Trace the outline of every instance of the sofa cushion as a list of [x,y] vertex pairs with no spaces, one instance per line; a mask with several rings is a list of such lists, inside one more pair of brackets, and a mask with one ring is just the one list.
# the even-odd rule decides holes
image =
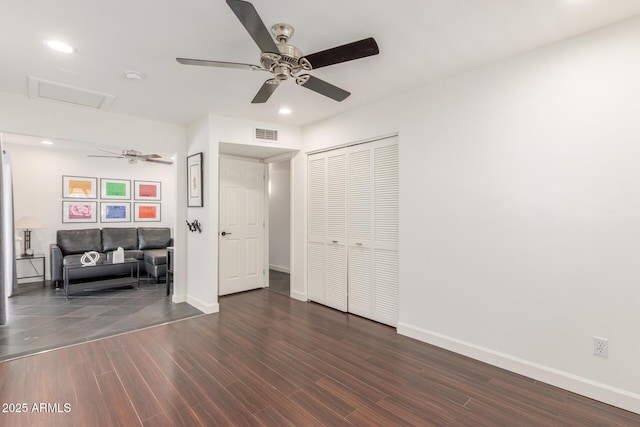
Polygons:
[[119,246],[126,250],[138,249],[138,243],[137,228],[102,228],[102,243],[104,252],[116,250]]
[[154,265],[162,265],[166,264],[167,258],[167,249],[153,249],[151,250],[145,250],[144,254],[144,258],[145,262]]
[[64,256],[71,254],[83,254],[84,252],[93,251],[102,252],[101,233],[100,229],[78,229],[76,230],[58,230],[56,236],[57,244],[60,248]]
[[170,228],[152,227],[140,227],[138,230],[138,249],[142,250],[153,249],[158,249],[165,248],[170,245],[171,239]]

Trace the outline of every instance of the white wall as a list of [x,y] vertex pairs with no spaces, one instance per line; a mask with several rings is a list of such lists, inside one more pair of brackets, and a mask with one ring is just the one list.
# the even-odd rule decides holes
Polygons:
[[[216,143],[231,143],[248,145],[252,145],[258,147],[273,147],[297,150],[301,148],[301,128],[296,126],[289,126],[285,125],[224,117],[211,115],[210,117],[215,134]],[[255,128],[269,129],[278,131],[278,142],[268,142],[256,141],[254,138],[254,132]]]
[[[47,279],[51,275],[48,269],[49,245],[56,242],[56,230],[103,227],[126,227],[153,226],[174,228],[176,216],[176,187],[174,166],[149,163],[128,164],[124,159],[90,158],[85,153],[69,150],[60,150],[50,146],[36,147],[25,145],[6,143],[4,148],[11,153],[14,189],[14,209],[16,221],[23,216],[31,216],[42,222],[47,228],[32,231],[32,247],[36,253],[43,253],[47,258]],[[130,180],[132,195],[131,200],[122,200],[131,203],[131,222],[101,223],[98,213],[96,223],[62,223],[62,175],[98,177],[98,193],[101,178],[123,179]],[[161,182],[161,222],[134,222],[133,212],[134,204],[133,192],[135,180],[157,181]],[[102,199],[98,198],[96,202],[99,211]],[[21,241],[17,252],[23,248]],[[19,271],[19,275],[28,275]],[[23,234],[19,229],[19,236]]]
[[291,193],[290,189],[291,185],[291,171],[290,160],[286,160],[269,164],[269,184],[270,188],[269,201],[269,268],[288,273],[290,272],[290,228],[291,224],[290,217],[291,208],[290,205]]
[[190,125],[188,129],[188,155],[203,153],[203,207],[191,207],[187,209],[187,220],[191,222],[197,220],[201,225],[202,233],[197,232],[188,232],[187,238],[188,244],[188,273],[189,292],[187,298],[188,302],[206,313],[219,312],[217,285],[218,278],[217,271],[218,250],[217,225],[217,190],[218,162],[217,143],[211,143],[212,131],[210,118],[207,116]]
[[[173,171],[177,200],[185,200],[186,181],[184,167],[186,160],[186,130],[184,126],[165,123],[139,118],[56,103],[30,99],[25,96],[4,93],[0,93],[0,132],[29,135],[127,149],[134,148],[144,152],[176,153],[176,159]],[[174,301],[184,300],[187,287],[186,277],[180,274],[186,270],[186,251],[180,249],[187,231],[180,227],[174,227],[174,245],[176,249],[175,267],[177,272],[174,287]],[[174,212],[170,213],[164,204],[170,202],[163,197],[163,214],[167,218],[173,217],[180,223],[184,222],[185,205],[174,202]],[[32,236],[35,244],[39,232],[34,232]]]
[[[189,289],[188,302],[206,312],[215,312],[219,310],[218,299],[218,188],[219,142],[257,146],[278,146],[284,148],[301,149],[300,129],[296,127],[234,119],[210,115],[189,126],[187,139],[188,143],[188,155],[202,151],[204,158],[204,175],[203,179],[205,195],[203,208],[191,208],[187,209],[188,221],[198,220],[203,226],[203,233],[189,233],[187,237],[189,258],[188,275]],[[279,141],[275,143],[255,142],[253,136],[255,126],[279,130]]]
[[184,126],[177,125],[85,108],[65,105],[61,103],[36,100],[23,96],[0,92],[0,132],[39,136],[57,139],[118,147],[125,149],[134,148],[144,152],[176,152],[179,156],[184,155],[186,130]]
[[[401,233],[400,332],[554,384],[640,413],[640,343],[636,332],[640,314],[640,269],[636,261],[640,236],[640,157],[638,109],[640,100],[640,57],[631,54],[640,42],[640,18],[440,82],[303,129],[304,150],[308,151],[400,131],[400,215]],[[609,338],[610,352],[608,360],[592,355],[592,336]],[[304,161],[297,161],[295,194],[303,194]],[[296,239],[294,251],[304,251],[304,239]]]

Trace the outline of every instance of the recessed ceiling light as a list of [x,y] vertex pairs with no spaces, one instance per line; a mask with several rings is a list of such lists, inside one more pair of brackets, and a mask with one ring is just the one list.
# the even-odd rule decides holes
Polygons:
[[55,40],[45,40],[45,44],[51,48],[59,52],[66,53],[73,53],[75,49],[71,46],[61,41]]
[[133,80],[139,81],[144,79],[144,75],[142,73],[135,71],[129,70],[131,71],[125,71],[124,73],[126,78]]
[[292,113],[292,111],[290,108],[286,107],[282,107],[278,110],[278,114],[283,115],[288,115]]
[[46,140],[44,140],[40,142],[43,144],[46,145],[53,145],[53,142]]

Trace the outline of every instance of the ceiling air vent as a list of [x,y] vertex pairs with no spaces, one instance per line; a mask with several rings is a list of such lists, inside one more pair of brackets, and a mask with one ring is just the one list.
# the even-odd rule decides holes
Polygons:
[[256,141],[277,142],[278,140],[278,131],[276,130],[264,129],[259,128],[255,128],[255,131],[254,138]]
[[107,110],[115,99],[114,95],[97,92],[49,81],[44,80],[33,77],[29,77],[29,94],[31,98],[45,100],[54,101],[100,110]]

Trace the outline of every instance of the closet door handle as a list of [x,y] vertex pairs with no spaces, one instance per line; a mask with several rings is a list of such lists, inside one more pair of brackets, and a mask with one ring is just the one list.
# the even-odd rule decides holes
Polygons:
[[232,234],[231,232],[227,232],[224,231],[222,232],[221,233],[222,236],[230,235]]
[[333,245],[334,244],[337,244],[338,242],[338,240],[332,240]]
[[362,246],[364,244],[360,242],[356,242],[357,247],[358,246]]

